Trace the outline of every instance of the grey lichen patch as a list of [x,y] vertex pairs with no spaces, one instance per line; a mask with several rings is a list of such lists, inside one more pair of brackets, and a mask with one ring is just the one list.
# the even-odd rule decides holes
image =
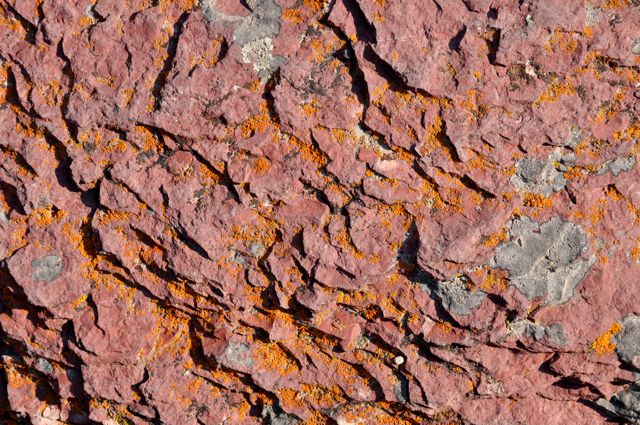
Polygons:
[[561,190],[566,185],[567,181],[562,174],[555,168],[550,160],[542,160],[532,157],[526,157],[516,163],[516,173],[512,176],[510,180],[513,186],[519,191],[531,193],[538,193],[548,197],[553,192]]
[[541,325],[526,319],[519,319],[509,324],[510,331],[519,338],[529,338],[539,342],[545,340],[548,344],[556,346],[562,346],[566,345],[568,341],[563,328],[561,324],[557,323],[553,323],[548,326],[543,326]]
[[430,295],[438,300],[445,309],[451,314],[464,316],[469,314],[479,307],[485,297],[485,293],[479,290],[470,290],[468,287],[468,282],[466,278],[457,276],[454,280],[439,282],[432,287],[425,284],[421,285],[424,290],[430,293]]
[[224,353],[224,356],[227,364],[231,367],[237,367],[239,366],[250,367],[253,365],[253,361],[249,347],[246,344],[234,341],[230,341]]
[[587,236],[580,226],[557,217],[540,224],[525,216],[512,221],[510,228],[511,240],[498,247],[492,265],[509,272],[509,284],[514,286],[529,299],[544,298],[546,304],[563,304],[572,297],[575,289],[583,279],[594,262],[595,258],[585,259],[581,256],[587,251]]
[[612,159],[607,161],[599,167],[597,174],[600,175],[604,174],[609,171],[615,176],[617,176],[622,172],[628,171],[632,169],[636,165],[636,161],[635,157],[631,156],[629,157],[620,157]]
[[271,38],[277,36],[280,31],[280,20],[282,13],[281,9],[274,0],[247,0],[247,3],[253,12],[250,16],[243,20],[236,28],[234,32],[234,41],[243,45],[248,43],[267,38]]
[[249,16],[243,18],[224,15],[216,9],[216,0],[202,0],[201,4],[204,16],[211,22],[221,21],[235,23],[236,25],[233,36],[233,41],[241,46],[242,57],[243,63],[252,63],[255,71],[262,77],[267,76],[285,62],[282,57],[273,55],[273,46],[272,39],[280,33],[282,9],[274,0],[247,0],[246,3],[252,12]]
[[607,411],[614,416],[623,419],[625,423],[640,424],[640,386],[637,384],[632,384],[623,390],[613,395],[609,401],[603,398],[597,400],[596,404]]
[[48,255],[42,258],[34,259],[31,264],[32,266],[32,279],[41,281],[49,282],[57,278],[61,274],[63,267],[63,262],[61,258],[55,255]]
[[628,363],[633,363],[634,358],[640,355],[640,317],[633,315],[627,315],[620,321],[621,331],[613,337],[613,341],[616,345],[616,352],[621,360]]
[[283,60],[281,57],[272,55],[273,49],[272,41],[269,37],[245,43],[242,48],[242,57],[244,63],[252,63],[255,71],[262,77],[268,75],[282,64]]
[[301,422],[293,416],[282,412],[280,408],[269,405],[265,405],[262,410],[261,415],[265,422],[274,425],[295,425]]
[[640,38],[636,38],[634,41],[634,42],[631,49],[632,54],[636,55],[640,55]]

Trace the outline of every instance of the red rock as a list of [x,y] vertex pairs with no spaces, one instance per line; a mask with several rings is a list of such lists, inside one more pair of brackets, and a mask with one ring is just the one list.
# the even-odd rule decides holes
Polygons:
[[459,0],[444,1],[324,0],[171,1],[57,0],[26,2],[11,0],[0,3],[0,328],[2,335],[0,414],[5,422],[176,424],[412,423],[527,424],[634,422],[640,417],[637,368],[640,364],[637,267],[640,263],[640,197],[638,187],[640,10],[634,0],[547,1]]

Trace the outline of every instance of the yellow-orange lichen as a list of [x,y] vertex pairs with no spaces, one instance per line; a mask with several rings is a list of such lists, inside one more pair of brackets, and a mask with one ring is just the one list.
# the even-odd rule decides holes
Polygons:
[[602,356],[612,353],[616,349],[616,344],[612,340],[613,336],[619,333],[622,329],[621,325],[616,322],[605,332],[596,339],[592,343],[590,347],[595,353]]

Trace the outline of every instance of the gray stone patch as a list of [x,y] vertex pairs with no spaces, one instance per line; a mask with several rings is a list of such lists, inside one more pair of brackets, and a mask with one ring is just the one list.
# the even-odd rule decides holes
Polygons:
[[422,289],[429,293],[432,297],[437,299],[448,312],[455,315],[469,315],[471,312],[479,307],[485,297],[485,293],[479,290],[473,291],[469,290],[467,286],[467,280],[463,277],[458,277],[450,281],[439,282],[432,288],[425,284],[421,284]]
[[632,169],[636,164],[636,159],[633,157],[619,157],[607,161],[599,167],[597,174],[600,175],[604,174],[609,171],[615,176],[617,176],[622,172],[628,171]]
[[224,353],[226,359],[230,365],[249,367],[253,366],[253,360],[250,351],[249,347],[245,344],[234,341],[230,341],[228,346]]
[[563,346],[567,344],[568,340],[564,331],[564,329],[560,323],[553,323],[546,327],[545,328],[545,335],[549,343],[553,345],[559,346]]
[[246,18],[227,16],[216,10],[216,0],[201,0],[203,14],[210,22],[221,21],[237,23],[232,39],[241,46],[242,58],[244,63],[252,63],[255,71],[262,77],[266,77],[285,62],[283,57],[272,55],[273,49],[272,38],[277,36],[281,30],[280,21],[282,13],[281,7],[273,0],[245,0],[252,13]]
[[36,370],[37,370],[46,375],[50,375],[53,371],[53,368],[51,364],[47,359],[43,358],[38,358],[36,361],[34,366]]
[[529,299],[544,298],[546,304],[564,304],[572,297],[575,289],[582,280],[595,260],[594,258],[587,259],[581,258],[587,249],[587,236],[580,226],[557,217],[540,224],[527,217],[522,217],[512,221],[510,228],[511,240],[499,246],[496,250],[492,265],[507,271],[509,275],[509,284],[515,287]]
[[243,45],[241,50],[244,63],[252,63],[255,71],[261,76],[267,75],[283,64],[283,59],[280,57],[272,55],[273,47],[271,38],[264,38],[249,42]]
[[516,172],[510,179],[511,184],[519,191],[531,193],[538,193],[547,197],[554,192],[563,189],[567,182],[562,173],[557,170],[549,160],[542,160],[532,157],[526,157],[516,163]]
[[234,32],[234,41],[243,45],[248,43],[267,38],[271,38],[277,36],[280,31],[280,18],[282,13],[281,9],[274,0],[247,0],[247,4],[253,12],[250,16],[244,19],[236,28]]
[[63,262],[61,258],[55,255],[48,255],[39,259],[34,259],[31,264],[33,269],[32,274],[32,278],[35,280],[49,282],[57,278],[61,274],[63,267]]
[[634,43],[631,49],[632,54],[636,55],[640,55],[640,38],[636,38],[634,41]]
[[266,423],[274,425],[295,425],[301,422],[293,416],[282,412],[280,408],[275,408],[269,405],[265,405],[262,410],[261,415],[265,422]]
[[624,419],[625,423],[636,424],[640,424],[640,387],[636,384],[632,384],[623,390],[615,394],[611,397],[610,401],[603,398],[596,401],[596,404],[604,409],[614,416]]
[[558,323],[553,323],[546,327],[526,319],[520,319],[509,324],[509,328],[514,334],[520,338],[529,338],[538,341],[542,341],[544,338],[550,345],[559,346],[567,345],[567,339],[562,326]]
[[0,222],[3,224],[8,224],[9,220],[4,211],[0,211]]
[[625,362],[632,364],[635,357],[640,356],[640,316],[631,315],[627,315],[619,322],[622,328],[620,332],[613,337],[612,340],[616,345],[616,351],[620,359]]

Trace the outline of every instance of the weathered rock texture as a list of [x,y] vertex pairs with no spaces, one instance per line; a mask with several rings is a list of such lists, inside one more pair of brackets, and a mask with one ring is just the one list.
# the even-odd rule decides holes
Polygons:
[[640,423],[640,189],[640,0],[0,0],[0,413],[3,423],[70,424],[562,424]]

